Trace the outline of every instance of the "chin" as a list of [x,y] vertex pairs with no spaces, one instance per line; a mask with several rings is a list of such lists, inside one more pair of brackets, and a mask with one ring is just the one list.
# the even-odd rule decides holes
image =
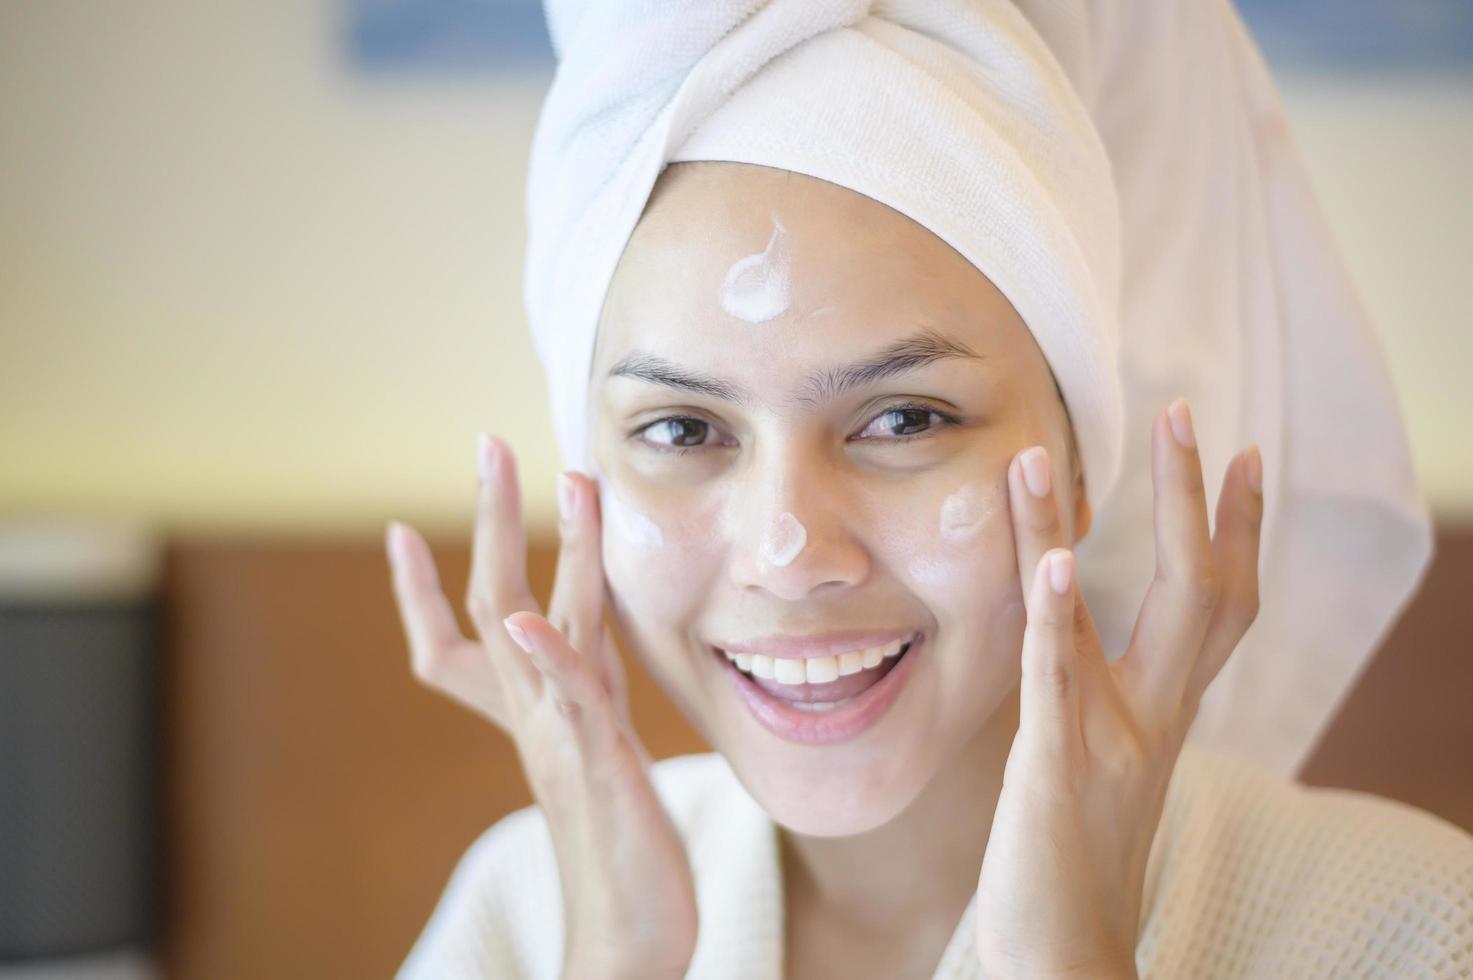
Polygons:
[[788,747],[766,753],[758,747],[747,753],[723,753],[750,794],[777,824],[794,833],[817,837],[839,837],[863,834],[888,824],[918,797],[932,774],[904,753],[892,754],[879,765],[873,756],[845,762],[839,752]]
[[907,808],[929,784],[939,764],[932,740],[937,735],[936,714],[940,706],[932,685],[936,673],[930,664],[929,631],[916,629],[908,638],[885,641],[887,665],[878,680],[831,711],[803,712],[762,693],[755,679],[713,644],[702,659],[711,674],[710,726],[705,726],[709,744],[724,756],[750,795],[774,821],[793,833],[818,837],[856,836],[886,825]]

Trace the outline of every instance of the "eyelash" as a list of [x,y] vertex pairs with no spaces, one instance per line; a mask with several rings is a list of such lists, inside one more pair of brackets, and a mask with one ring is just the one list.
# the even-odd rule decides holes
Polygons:
[[[936,428],[947,428],[961,424],[960,418],[950,413],[941,410],[932,405],[916,402],[905,402],[886,406],[869,418],[861,429],[866,428],[881,416],[891,412],[911,410],[922,411],[935,415],[942,420],[942,426],[929,428],[922,432],[888,437],[880,441],[893,443],[906,442],[933,436]],[[679,421],[697,421],[712,425],[709,421],[692,416],[670,415],[653,420],[630,433],[631,438],[640,440],[644,447],[664,454],[685,455],[705,447],[662,446],[639,439],[645,431],[663,423]]]

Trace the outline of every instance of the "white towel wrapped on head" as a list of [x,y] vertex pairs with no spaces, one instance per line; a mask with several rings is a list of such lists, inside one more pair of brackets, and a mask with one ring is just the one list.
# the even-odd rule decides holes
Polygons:
[[552,387],[555,428],[568,465],[586,467],[587,374],[602,297],[656,178],[667,162],[722,159],[805,173],[861,192],[922,224],[985,272],[1029,325],[1059,385],[1078,438],[1089,495],[1098,502],[1114,481],[1121,449],[1121,404],[1117,369],[1118,219],[1108,158],[1081,101],[1039,35],[1011,3],[953,3],[924,0],[888,4],[794,1],[762,4],[723,3],[591,4],[571,29],[552,21],[563,58],[536,137],[530,180],[531,239],[526,283],[529,312]]
[[587,469],[588,386],[595,331],[609,281],[661,169],[674,160],[728,160],[792,170],[847,187],[908,215],[957,250],[1002,290],[1034,335],[1063,395],[1078,444],[1094,521],[1079,549],[1081,586],[1111,658],[1123,652],[1154,569],[1149,419],[1177,394],[1190,398],[1212,505],[1231,455],[1253,441],[1263,448],[1266,498],[1259,619],[1205,697],[1191,737],[1240,751],[1286,773],[1296,769],[1422,574],[1430,553],[1430,533],[1385,367],[1293,151],[1272,85],[1228,0],[1176,5],[1130,0],[1062,4],[972,0],[581,0],[546,0],[559,67],[535,135],[528,190],[529,242],[524,292],[537,349],[547,372],[555,428],[566,465]]

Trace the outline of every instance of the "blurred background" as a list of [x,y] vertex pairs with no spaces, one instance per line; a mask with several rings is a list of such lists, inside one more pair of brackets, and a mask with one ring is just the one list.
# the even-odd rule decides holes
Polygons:
[[[463,594],[478,430],[500,432],[518,452],[539,589],[550,581],[556,450],[521,305],[524,179],[530,140],[553,67],[539,5],[520,0],[263,0],[250,4],[8,0],[0,5],[0,976],[368,976],[392,973],[425,921],[455,861],[478,832],[529,799],[510,743],[484,723],[412,682],[381,550],[386,520],[408,520],[430,535],[451,597]],[[1357,687],[1302,779],[1399,798],[1473,830],[1473,732],[1465,704],[1473,681],[1473,479],[1469,256],[1473,250],[1473,5],[1464,0],[1248,0],[1239,4],[1277,76],[1294,133],[1398,382],[1421,483],[1437,524],[1439,553],[1423,589]],[[705,749],[641,673],[631,696],[654,756]]]

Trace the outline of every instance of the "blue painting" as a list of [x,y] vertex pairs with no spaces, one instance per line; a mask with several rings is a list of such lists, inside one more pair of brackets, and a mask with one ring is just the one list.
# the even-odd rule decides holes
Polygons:
[[1273,70],[1300,73],[1369,74],[1473,71],[1473,3],[1468,0],[1238,0],[1238,8]]
[[[1274,71],[1360,74],[1427,71],[1473,71],[1473,0],[1238,0],[1238,7]],[[492,74],[548,71],[554,62],[540,0],[342,0],[347,57],[353,71],[371,74]]]
[[540,0],[340,0],[346,5],[345,29],[349,64],[356,71],[369,74],[497,74],[551,70],[554,60]]

